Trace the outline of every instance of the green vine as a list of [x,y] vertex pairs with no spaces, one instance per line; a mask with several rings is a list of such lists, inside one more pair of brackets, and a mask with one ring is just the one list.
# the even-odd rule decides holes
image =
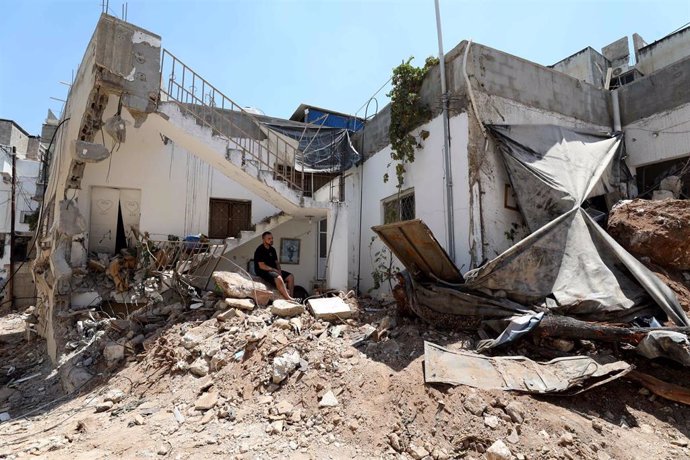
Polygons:
[[[412,130],[431,118],[431,110],[423,104],[419,93],[423,80],[430,68],[438,64],[438,58],[430,57],[426,59],[424,67],[420,68],[411,65],[412,57],[393,69],[392,84],[392,90],[387,94],[391,99],[391,120],[389,130],[389,140],[392,148],[391,155],[392,160],[396,162],[395,171],[398,183],[396,188],[401,189],[403,185],[406,170],[404,165],[414,162],[416,149],[421,148],[421,144],[415,137],[410,134]],[[419,135],[422,141],[428,137],[428,131],[425,131]],[[389,175],[387,171],[384,175],[384,182],[388,182]]]

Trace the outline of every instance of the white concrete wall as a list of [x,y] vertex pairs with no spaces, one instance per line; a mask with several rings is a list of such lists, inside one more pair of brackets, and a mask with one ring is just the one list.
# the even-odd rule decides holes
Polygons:
[[627,156],[627,163],[633,170],[637,167],[690,155],[690,104],[685,104],[673,110],[656,114],[627,125],[623,127]]
[[[296,238],[301,240],[300,247],[300,264],[282,264],[282,269],[292,273],[295,278],[295,283],[302,286],[309,291],[316,277],[318,220],[315,218],[311,220],[303,218],[296,218],[270,230],[274,238],[274,247],[280,258],[281,238]],[[254,252],[261,243],[261,239],[259,238],[237,248],[226,255],[229,260],[221,260],[217,270],[239,271],[238,266],[243,270],[247,270],[249,260],[253,259]]]
[[[415,195],[415,217],[424,221],[443,247],[447,248],[446,215],[443,149],[443,136],[442,117],[438,116],[414,131],[414,136],[421,130],[428,130],[430,135],[423,143],[423,148],[416,152],[414,163],[408,165],[403,189],[413,188]],[[389,168],[390,180],[384,184],[383,176],[391,159],[389,145],[365,161],[363,174],[364,186],[362,210],[361,261],[361,277],[360,290],[365,293],[374,286],[372,275],[373,268],[372,259],[374,253],[384,247],[377,238],[370,244],[375,235],[370,227],[383,224],[383,200],[397,193],[394,165]],[[452,165],[454,189],[455,245],[456,265],[468,267],[470,262],[469,247],[469,198],[467,152],[468,135],[467,114],[461,114],[450,119]],[[357,239],[359,223],[358,209],[352,205],[349,214],[349,233],[353,239],[353,244],[349,245],[356,260],[350,259],[350,284],[356,284],[357,266]],[[351,203],[358,203],[361,172],[360,166],[350,180],[346,180],[346,196],[349,190],[356,197]],[[384,294],[389,290],[387,285],[374,294]]]
[[[101,186],[141,190],[141,213],[140,230],[149,232],[154,239],[164,239],[170,234],[181,236],[200,233],[208,234],[210,198],[220,198],[246,200],[252,200],[252,224],[278,212],[276,208],[225,176],[195,156],[170,141],[166,146],[157,132],[153,132],[145,121],[140,129],[135,129],[132,123],[128,124],[126,142],[113,152],[112,158],[98,163],[87,165],[82,181],[82,189],[79,193],[79,206],[89,228],[92,186]],[[103,118],[111,117],[114,110],[111,102]],[[105,143],[110,149],[113,140],[105,136]],[[102,137],[98,135],[95,141],[102,141]],[[126,120],[128,115],[122,114]]]

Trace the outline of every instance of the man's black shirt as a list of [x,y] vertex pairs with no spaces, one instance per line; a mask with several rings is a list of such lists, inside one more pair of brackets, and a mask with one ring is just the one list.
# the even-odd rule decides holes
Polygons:
[[255,273],[259,276],[263,277],[268,275],[267,271],[261,269],[258,262],[263,262],[268,266],[277,269],[277,254],[275,248],[271,246],[268,248],[266,248],[263,243],[255,250],[254,257],[254,265]]

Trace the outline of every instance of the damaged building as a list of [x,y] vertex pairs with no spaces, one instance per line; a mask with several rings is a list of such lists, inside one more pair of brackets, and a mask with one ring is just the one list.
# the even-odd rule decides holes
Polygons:
[[[389,285],[377,283],[375,255],[391,247],[398,259],[389,258],[388,275],[404,266],[415,279],[451,287],[467,284],[474,292],[455,296],[463,304],[496,309],[503,316],[536,311],[531,307],[544,301],[549,310],[569,313],[586,304],[584,319],[615,318],[595,313],[625,310],[627,320],[643,311],[664,315],[679,326],[688,322],[673,292],[615,242],[597,224],[620,200],[638,197],[688,197],[685,166],[690,153],[690,27],[648,45],[635,34],[632,54],[626,37],[597,52],[591,47],[548,67],[466,40],[445,55],[445,76],[438,65],[431,67],[419,91],[431,117],[410,133],[420,141],[415,162],[408,164],[402,188],[382,179],[390,167],[390,105],[364,120],[314,106],[300,106],[289,121],[242,108],[162,47],[162,37],[108,15],[102,15],[85,53],[54,137],[48,181],[37,233],[34,275],[38,292],[36,331],[47,340],[51,359],[62,364],[70,359],[68,334],[74,311],[148,304],[171,294],[177,276],[189,275],[190,303],[213,288],[213,272],[251,272],[251,259],[263,231],[273,231],[282,261],[309,293],[320,288],[386,294]],[[141,260],[127,260],[127,250],[145,256],[161,273],[174,266],[173,273],[138,291],[120,273],[140,267]],[[569,264],[539,265],[540,259],[570,254]],[[443,102],[447,100],[449,156],[445,159]],[[101,272],[106,285],[83,282],[89,271]],[[678,177],[674,189],[661,191],[661,181],[671,176]],[[408,235],[398,221],[419,221]],[[572,166],[574,181],[563,180],[564,165]],[[588,249],[579,257],[572,248],[584,242]],[[558,227],[553,240],[535,239]],[[441,306],[433,314],[454,314],[453,308]],[[524,280],[525,268],[534,267],[534,279]],[[441,94],[441,78],[445,79],[448,94]],[[596,291],[590,280],[601,275]],[[146,284],[143,274],[135,283]]]

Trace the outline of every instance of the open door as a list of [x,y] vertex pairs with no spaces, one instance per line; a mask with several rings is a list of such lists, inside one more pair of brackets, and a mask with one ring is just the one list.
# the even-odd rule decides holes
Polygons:
[[[89,251],[100,253],[114,254],[117,250],[118,236],[120,241],[126,240],[128,246],[134,243],[133,228],[139,229],[141,211],[140,213],[141,191],[134,189],[122,189],[106,187],[93,187],[91,195],[90,229],[89,240]],[[122,225],[118,230],[118,216],[121,216]],[[118,231],[123,234],[118,235]]]

